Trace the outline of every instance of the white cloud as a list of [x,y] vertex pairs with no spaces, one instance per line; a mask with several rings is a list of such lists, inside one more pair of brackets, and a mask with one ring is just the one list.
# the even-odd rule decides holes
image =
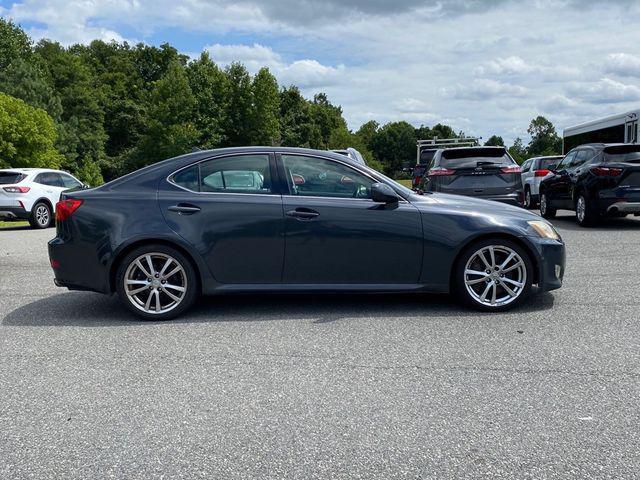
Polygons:
[[485,100],[497,97],[521,97],[527,94],[528,89],[520,85],[511,84],[489,79],[476,79],[467,85],[457,84],[451,87],[443,87],[442,92],[444,96],[457,99],[472,100]]
[[640,87],[636,85],[630,85],[608,78],[604,78],[596,82],[571,83],[567,89],[569,95],[587,102],[597,104],[610,104],[640,101]]
[[640,77],[640,56],[624,53],[614,53],[609,54],[604,64],[604,71],[607,73],[613,74],[625,77]]
[[282,85],[294,84],[302,88],[319,88],[334,84],[345,74],[345,67],[341,65],[334,67],[324,65],[313,59],[306,59],[298,60],[288,63],[283,60],[281,56],[270,48],[256,43],[252,45],[225,45],[217,44],[204,47],[211,55],[212,59],[220,65],[225,66],[233,62],[242,62],[250,72],[254,73],[264,66],[268,67]]
[[504,58],[499,58],[490,61],[485,64],[480,66],[476,69],[476,73],[481,76],[489,74],[504,75],[519,75],[531,73],[540,70],[538,66],[528,63],[520,57],[516,55]]

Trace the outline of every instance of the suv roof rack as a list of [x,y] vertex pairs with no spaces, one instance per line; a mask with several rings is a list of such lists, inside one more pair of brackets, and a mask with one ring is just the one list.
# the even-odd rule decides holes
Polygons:
[[416,164],[419,165],[420,161],[421,152],[428,150],[428,151],[448,148],[463,147],[472,147],[479,146],[482,137],[459,137],[443,139],[436,137],[432,139],[424,140],[417,140],[417,153]]

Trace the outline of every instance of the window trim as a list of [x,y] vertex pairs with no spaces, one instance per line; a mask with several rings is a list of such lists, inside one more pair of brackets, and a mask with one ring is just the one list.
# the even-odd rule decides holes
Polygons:
[[[171,185],[188,192],[196,194],[219,195],[248,195],[262,197],[266,195],[282,195],[277,191],[280,188],[274,188],[276,184],[274,175],[273,152],[255,151],[257,152],[243,152],[229,153],[220,155],[216,155],[199,160],[182,167],[174,171],[167,176],[165,180]],[[176,183],[172,180],[173,176],[182,171],[197,165],[198,167],[198,185],[200,186],[201,179],[200,164],[208,161],[230,157],[247,156],[250,155],[266,155],[268,162],[270,174],[272,178],[272,191],[268,193],[255,193],[233,192],[207,192],[191,190]]]

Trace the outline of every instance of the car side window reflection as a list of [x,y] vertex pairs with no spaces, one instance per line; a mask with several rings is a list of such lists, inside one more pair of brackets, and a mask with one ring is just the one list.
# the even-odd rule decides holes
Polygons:
[[374,181],[368,177],[341,163],[321,158],[291,155],[282,155],[282,162],[291,195],[342,198],[371,198],[371,187]]
[[565,157],[560,163],[557,168],[558,171],[568,169],[576,154],[575,150],[574,152],[569,152]]
[[188,190],[215,193],[233,193],[266,194],[272,193],[272,186],[268,154],[254,154],[252,155],[239,155],[212,159],[184,169],[174,174],[171,179],[175,184]]

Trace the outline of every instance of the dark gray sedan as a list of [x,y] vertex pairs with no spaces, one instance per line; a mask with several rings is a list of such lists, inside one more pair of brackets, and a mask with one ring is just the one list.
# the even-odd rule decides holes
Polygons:
[[155,320],[173,318],[188,309],[199,295],[242,292],[452,292],[469,306],[495,312],[516,306],[530,294],[533,284],[543,291],[561,287],[566,255],[563,242],[549,222],[524,210],[497,203],[448,194],[417,194],[379,173],[344,156],[330,152],[300,149],[252,147],[197,152],[154,164],[94,189],[64,194],[57,210],[57,236],[49,244],[49,254],[57,285],[74,290],[88,290],[109,294],[117,292],[126,307],[143,318]]

